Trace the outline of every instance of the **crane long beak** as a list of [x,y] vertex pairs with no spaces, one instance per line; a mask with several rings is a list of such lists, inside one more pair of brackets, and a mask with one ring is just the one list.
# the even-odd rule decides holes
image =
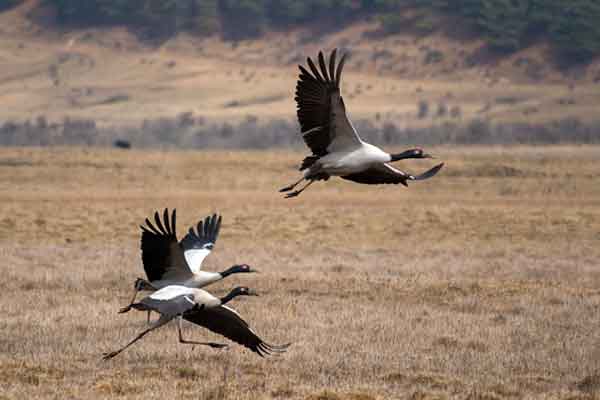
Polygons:
[[423,159],[424,158],[436,159],[437,158],[432,155],[427,153],[423,155]]
[[252,296],[259,296],[259,295],[255,290],[249,289],[247,293],[247,295]]

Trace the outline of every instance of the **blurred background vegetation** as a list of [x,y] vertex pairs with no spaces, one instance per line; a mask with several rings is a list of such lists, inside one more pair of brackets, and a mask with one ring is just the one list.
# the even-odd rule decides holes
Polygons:
[[[86,0],[45,0],[45,5],[55,8],[58,24],[69,26],[125,25],[134,27],[149,38],[167,37],[183,30],[200,35],[219,35],[227,39],[235,40],[259,36],[268,30],[281,29],[308,24],[318,24],[332,29],[360,19],[373,18],[381,20],[381,33],[385,35],[408,29],[414,29],[425,34],[435,31],[449,19],[459,20],[451,27],[459,27],[475,37],[483,37],[493,52],[506,53],[517,51],[537,42],[548,42],[556,52],[557,60],[564,65],[584,63],[600,53],[600,2],[595,0],[345,0]],[[20,0],[0,0],[0,9],[7,8]],[[409,16],[402,12],[407,9],[413,10]]]
[[0,0],[2,53],[0,81],[4,95],[0,117],[0,145],[109,145],[119,143],[148,147],[229,148],[302,147],[297,125],[292,100],[296,66],[317,47],[336,47],[350,55],[347,70],[362,73],[361,79],[347,79],[344,93],[353,104],[353,121],[367,140],[384,145],[600,143],[600,122],[596,108],[600,93],[600,0],[128,0]]

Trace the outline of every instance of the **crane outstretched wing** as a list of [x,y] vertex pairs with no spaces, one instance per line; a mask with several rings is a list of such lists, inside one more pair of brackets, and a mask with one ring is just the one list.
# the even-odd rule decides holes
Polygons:
[[249,349],[262,357],[276,353],[282,353],[288,348],[290,344],[280,345],[272,345],[265,342],[256,334],[240,316],[236,311],[229,307],[222,305],[214,308],[196,309],[190,310],[183,314],[184,319],[195,324],[205,327],[211,331],[224,336],[233,341]]
[[222,220],[222,217],[216,214],[214,214],[197,223],[197,231],[194,231],[194,227],[190,227],[188,234],[182,239],[181,243],[184,253],[184,257],[193,273],[198,273],[201,269],[203,260],[210,254],[218,237]]
[[311,72],[299,64],[300,73],[296,88],[297,115],[301,128],[303,139],[314,155],[319,157],[334,151],[347,150],[361,146],[361,141],[346,114],[345,106],[340,91],[340,83],[342,70],[346,59],[345,53],[336,67],[336,59],[337,49],[334,49],[329,58],[329,69],[327,66],[322,51],[318,55],[319,70],[310,57],[306,59]]
[[164,209],[162,222],[158,211],[154,215],[154,224],[146,217],[146,226],[141,226],[142,232],[141,245],[143,266],[147,276],[150,281],[162,280],[185,281],[200,271],[203,260],[211,251],[218,236],[222,218],[216,214],[205,218],[197,224],[197,233],[191,228],[181,242],[177,242],[176,231],[176,210],[174,209],[170,218],[168,209]]
[[165,279],[184,280],[191,276],[191,271],[185,259],[183,249],[177,241],[176,232],[176,211],[174,208],[169,221],[169,214],[168,209],[165,209],[163,215],[164,226],[161,221],[159,213],[155,211],[154,218],[156,227],[146,218],[146,226],[139,226],[142,230],[141,244],[142,258],[144,269],[149,280],[153,281]]
[[424,180],[432,177],[437,174],[444,164],[441,163],[420,175],[414,176],[406,173],[388,164],[379,164],[359,173],[343,176],[340,178],[364,184],[401,184],[408,187],[407,181],[416,180]]

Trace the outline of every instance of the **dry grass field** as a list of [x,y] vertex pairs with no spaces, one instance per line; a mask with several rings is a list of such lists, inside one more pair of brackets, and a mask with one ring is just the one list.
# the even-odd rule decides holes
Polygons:
[[[287,152],[192,152],[58,148],[0,148],[0,252],[2,260],[0,338],[0,399],[150,399],[154,398],[364,400],[400,398],[421,399],[503,399],[507,398],[588,399],[600,394],[600,147],[497,148],[447,147],[430,149],[447,164],[438,177],[409,187],[366,187],[339,181],[315,185],[296,200],[283,200],[276,189],[292,181],[300,154]],[[216,271],[237,262],[248,262],[262,274],[234,276],[210,289],[220,295],[235,285],[245,284],[259,291],[262,297],[235,299],[233,304],[260,335],[272,343],[294,342],[286,355],[264,360],[236,345],[222,351],[178,344],[175,326],[162,327],[112,361],[101,361],[101,354],[126,342],[145,326],[145,313],[117,314],[118,309],[128,301],[134,279],[143,274],[139,254],[139,225],[155,209],[178,207],[178,235],[204,215],[219,210],[225,217],[217,247],[204,266]],[[197,340],[219,338],[201,328],[186,324],[186,337]],[[404,166],[418,172],[432,164],[416,160]]]

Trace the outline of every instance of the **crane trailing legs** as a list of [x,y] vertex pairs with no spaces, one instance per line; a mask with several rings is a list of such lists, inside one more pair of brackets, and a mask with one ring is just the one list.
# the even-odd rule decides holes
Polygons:
[[107,360],[113,358],[154,330],[159,328],[174,319],[178,318],[178,338],[180,343],[189,344],[205,345],[214,348],[223,348],[228,345],[212,342],[202,342],[186,340],[183,337],[181,324],[184,319],[195,324],[206,328],[246,347],[261,356],[284,353],[290,344],[278,345],[271,345],[259,338],[256,334],[235,310],[225,304],[237,296],[257,296],[256,292],[246,287],[236,287],[228,294],[221,298],[217,298],[204,290],[177,285],[171,285],[163,288],[142,299],[139,303],[132,303],[131,308],[141,311],[154,311],[160,314],[160,318],[125,345],[117,350],[105,353],[102,359]]

